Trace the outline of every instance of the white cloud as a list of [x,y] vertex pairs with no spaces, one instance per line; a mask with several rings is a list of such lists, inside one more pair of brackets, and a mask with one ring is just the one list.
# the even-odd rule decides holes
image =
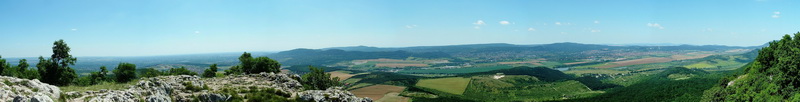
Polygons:
[[777,11],[773,12],[773,15],[770,17],[775,18],[780,18],[780,16],[781,12]]
[[509,21],[500,21],[499,24],[506,25],[511,24]]
[[526,30],[531,31],[536,31],[536,29],[534,28],[529,28]]
[[562,25],[562,23],[560,22],[556,22],[553,24],[558,25]]
[[200,34],[200,31],[194,31],[195,34]]
[[474,23],[472,24],[477,25],[485,25],[485,22],[481,20],[479,20]]
[[69,29],[72,31],[77,31],[79,29],[72,28],[74,29]]
[[595,24],[599,24],[600,22],[596,20],[594,22]]
[[657,23],[648,23],[647,26],[650,27],[661,29],[664,29],[664,27]]
[[713,29],[711,28],[707,28],[700,31],[707,32],[713,32]]
[[590,32],[594,33],[597,32],[601,32],[601,31],[596,29],[592,29]]
[[411,29],[417,27],[417,25],[406,25],[405,27],[409,29]]

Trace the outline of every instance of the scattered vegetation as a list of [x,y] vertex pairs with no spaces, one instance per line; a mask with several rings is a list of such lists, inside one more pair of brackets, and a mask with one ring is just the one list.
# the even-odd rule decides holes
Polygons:
[[341,84],[338,77],[331,78],[331,74],[330,73],[326,73],[325,74],[324,69],[320,69],[310,66],[309,65],[309,70],[310,68],[311,72],[307,73],[302,76],[301,81],[304,86],[304,88],[308,89],[317,90],[322,90],[335,86],[341,86]]
[[137,78],[136,75],[135,71],[136,69],[136,65],[129,63],[120,63],[115,69],[114,71],[113,71],[116,77],[116,82],[120,82],[123,83],[128,82]]

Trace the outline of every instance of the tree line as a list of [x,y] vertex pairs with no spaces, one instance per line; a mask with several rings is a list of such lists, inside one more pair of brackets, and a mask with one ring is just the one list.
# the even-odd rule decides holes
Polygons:
[[[118,65],[109,73],[107,66],[101,66],[99,71],[90,73],[89,75],[80,77],[70,65],[74,65],[78,59],[74,57],[70,54],[70,48],[63,39],[54,42],[52,47],[53,53],[50,58],[39,57],[39,62],[35,69],[31,68],[26,59],[21,59],[18,65],[13,66],[0,56],[0,75],[4,76],[8,76],[26,79],[37,79],[49,84],[60,86],[74,85],[83,86],[93,85],[105,82],[111,82],[124,83],[132,81],[142,77],[154,77],[168,75],[199,75],[205,78],[210,78],[227,75],[255,74],[264,72],[269,73],[280,73],[281,63],[267,57],[253,57],[250,53],[244,52],[239,58],[240,64],[233,66],[218,75],[217,73],[219,69],[215,63],[211,65],[200,74],[192,71],[184,67],[176,68],[171,68],[168,70],[159,70],[152,68],[137,69],[135,64],[122,62]],[[306,89],[325,89],[329,87],[342,85],[337,78],[330,78],[330,73],[325,73],[323,69],[309,66],[310,72],[303,75],[300,80],[304,84]]]

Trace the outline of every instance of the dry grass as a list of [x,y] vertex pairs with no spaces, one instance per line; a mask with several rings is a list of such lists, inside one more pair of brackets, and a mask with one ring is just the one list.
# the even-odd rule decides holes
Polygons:
[[652,58],[646,58],[630,60],[613,62],[610,62],[615,64],[596,67],[599,68],[609,68],[625,66],[632,65],[643,64],[656,63],[669,62],[673,60],[672,58],[654,57],[650,57]]
[[327,72],[331,74],[331,77],[339,77],[340,81],[343,80],[347,79],[353,76],[355,76],[354,74],[350,74],[338,71],[333,71],[335,72]]
[[370,86],[353,90],[349,91],[354,94],[358,97],[368,97],[374,100],[379,100],[385,96],[389,93],[399,93],[403,91],[406,87],[399,86],[385,85],[372,85],[374,86]]
[[671,58],[675,60],[684,60],[691,59],[704,58],[712,55],[714,54],[697,54],[695,55],[672,55]]
[[593,61],[583,61],[581,62],[574,62],[568,63],[564,63],[565,65],[569,65],[580,64],[592,62]]
[[400,93],[394,92],[392,92],[387,94],[382,98],[375,101],[378,102],[409,102],[409,99],[411,98],[400,96],[399,97]]

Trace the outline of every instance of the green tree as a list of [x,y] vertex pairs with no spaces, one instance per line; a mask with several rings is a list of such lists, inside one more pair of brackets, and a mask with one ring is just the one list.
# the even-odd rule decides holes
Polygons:
[[316,68],[312,66],[308,66],[311,71],[311,72],[305,74],[301,77],[301,81],[306,89],[313,90],[322,90],[335,86],[340,86],[341,84],[338,77],[331,78],[331,74],[327,73],[325,73],[323,69]]
[[107,66],[101,66],[100,69],[98,77],[99,79],[104,81],[108,80],[107,75],[108,77],[108,71],[106,67]]
[[140,76],[143,77],[154,77],[163,75],[165,74],[161,71],[157,70],[153,68],[147,68],[145,69],[140,72]]
[[211,67],[210,68],[205,70],[203,74],[203,77],[209,78],[217,76],[216,75],[217,69],[216,65],[217,67],[217,64],[213,64],[209,66]]
[[2,56],[0,56],[0,75],[10,76],[6,74],[7,70],[11,68],[10,67],[9,63],[7,63],[5,59],[2,58]]
[[171,68],[169,71],[169,75],[199,75],[195,72],[191,71],[186,68],[182,66],[181,68]]
[[281,64],[276,61],[267,57],[261,57],[253,58],[250,53],[245,52],[239,57],[240,63],[240,67],[246,75],[247,74],[251,74],[265,72],[271,72],[275,73],[280,72],[280,68]]
[[88,81],[90,85],[98,84],[102,82],[104,82],[108,80],[107,76],[107,72],[108,72],[105,66],[101,66],[100,69],[100,71],[96,72],[92,72],[88,77]]
[[28,64],[28,60],[24,59],[20,59],[19,62],[19,64],[17,64],[17,77],[21,78],[30,79],[38,79],[39,77],[39,72],[34,69],[29,69],[27,68],[31,65]]
[[276,73],[280,72],[280,68],[281,64],[276,61],[271,59],[267,57],[258,57],[252,60],[252,62],[253,62],[251,66],[252,68],[247,71],[251,74],[255,73],[268,72]]
[[243,72],[240,66],[236,65],[238,66],[233,66],[226,70],[225,69],[225,73],[223,74],[228,75],[233,75],[242,74]]
[[252,61],[253,59],[250,53],[245,52],[238,58],[240,62],[240,69],[241,67],[244,72],[244,73],[249,74],[250,70],[251,68],[252,70],[252,63],[253,63]]
[[73,69],[68,66],[70,65],[74,65],[77,59],[73,57],[69,54],[70,48],[63,40],[59,40],[54,42],[52,47],[53,53],[50,58],[46,59],[40,56],[39,59],[40,60],[37,65],[38,71],[41,76],[43,82],[59,86],[67,85],[73,82],[77,77],[77,75]]
[[136,75],[135,71],[136,66],[135,64],[127,63],[120,63],[113,71],[116,77],[116,82],[122,83],[127,82],[128,82],[137,78]]

